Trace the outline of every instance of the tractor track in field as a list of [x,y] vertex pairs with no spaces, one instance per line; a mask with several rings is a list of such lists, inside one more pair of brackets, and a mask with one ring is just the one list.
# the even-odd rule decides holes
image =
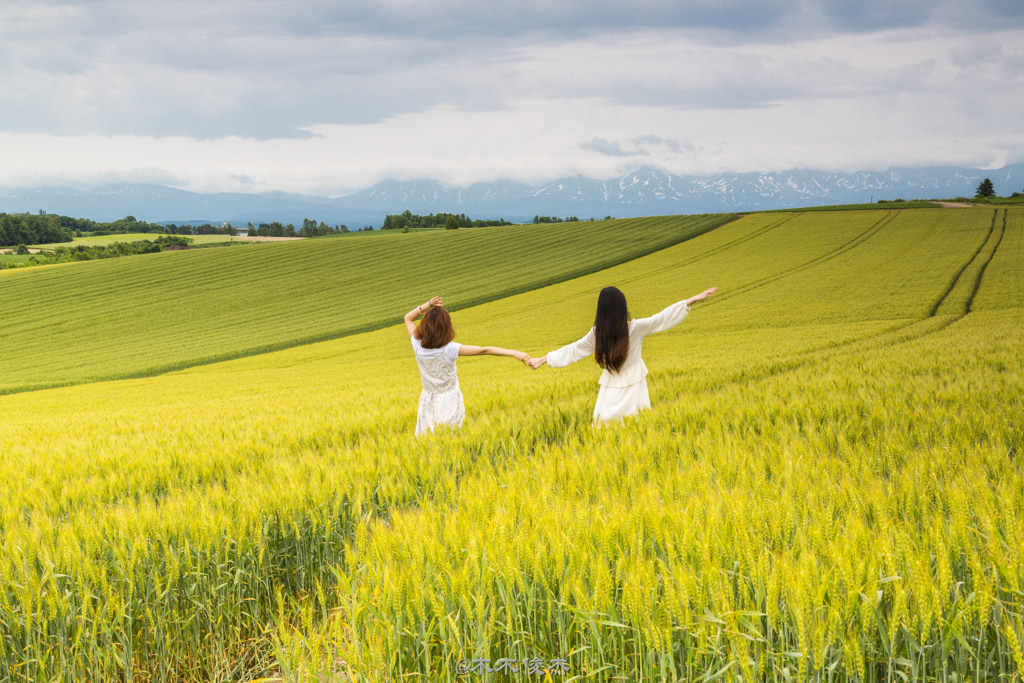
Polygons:
[[825,254],[781,272],[765,277],[732,290],[721,296],[717,296],[706,304],[708,306],[740,295],[816,266],[835,258],[869,240],[891,222],[897,214],[891,213],[882,218],[867,229],[849,241]]
[[[797,352],[791,359],[773,361],[762,368],[751,371],[746,370],[701,389],[702,393],[711,393],[731,384],[745,384],[764,380],[774,376],[796,371],[818,360],[825,360],[814,356],[863,344],[862,350],[870,350],[881,345],[892,346],[918,340],[941,331],[966,317],[971,311],[974,299],[980,289],[985,271],[997,252],[1005,234],[1007,225],[1007,211],[1003,208],[1003,218],[998,234],[993,242],[999,210],[995,209],[987,238],[952,278],[949,286],[930,310],[927,317],[893,325],[879,332],[842,342],[831,343]],[[949,296],[964,273],[983,253],[988,244],[993,244],[991,250],[984,256],[974,282],[972,290],[959,314],[950,316],[949,320],[936,320],[936,311]],[[867,233],[863,234],[835,251],[846,250]],[[876,227],[882,228],[876,224],[868,232]],[[825,256],[818,260],[828,260]]]
[[[981,286],[984,274],[991,261],[998,250],[1005,235],[1007,226],[1007,210],[1003,208],[1003,216],[1001,230],[998,238],[991,252],[981,267],[976,278],[972,291],[964,307],[964,315],[970,313],[972,309],[974,300]],[[995,223],[995,215],[992,222]]]
[[[961,320],[969,314],[975,297],[980,289],[984,273],[999,248],[1006,230],[1007,214],[1003,209],[1003,219],[1000,230],[993,244],[993,235],[995,231],[999,210],[995,209],[987,237],[965,264],[959,269],[951,280],[950,284],[930,310],[925,318],[894,326],[879,333],[846,343],[838,344],[827,348],[837,348],[861,342],[868,343],[874,340],[889,346],[910,342],[939,332]],[[979,269],[971,292],[964,304],[961,311],[945,320],[935,320],[946,316],[938,316],[937,311],[948,298],[967,269],[978,260],[980,256],[984,259]],[[993,245],[987,254],[982,256],[989,244]],[[906,334],[897,334],[905,330]],[[915,327],[924,329],[915,330]]]
[[[645,272],[643,276],[622,279],[620,282],[629,282],[639,279],[643,279],[684,266],[692,265],[712,256],[718,255],[744,243],[762,236],[772,230],[795,218],[798,214],[792,214],[724,244],[703,253],[682,261],[676,262],[666,266]],[[717,227],[722,227],[747,216],[738,216],[734,220]]]
[[[995,227],[998,209],[994,211],[988,234],[987,233],[986,239],[982,242],[974,253],[952,277],[946,289],[934,303],[928,312],[927,317],[934,317],[941,306],[950,295],[961,277],[966,270],[974,261],[982,251],[991,238]],[[1005,209],[1004,211],[1003,231],[1005,231]]]

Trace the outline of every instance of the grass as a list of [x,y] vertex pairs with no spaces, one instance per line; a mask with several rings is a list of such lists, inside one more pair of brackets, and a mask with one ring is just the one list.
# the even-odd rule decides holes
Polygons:
[[1024,205],[1024,197],[995,197],[987,198],[975,197],[973,198],[961,198],[951,201],[958,201],[972,204],[998,206],[1020,206]]
[[0,298],[6,302],[7,322],[0,331],[0,342],[5,350],[5,370],[0,380],[0,393],[111,379],[143,376],[347,335],[393,324],[408,310],[443,288],[452,307],[460,309],[598,270],[689,239],[730,220],[732,216],[716,215],[626,220],[551,226],[521,226],[397,235],[371,240],[309,240],[262,244],[257,248],[178,251],[21,271],[0,271]]
[[12,263],[20,263],[27,262],[31,258],[31,254],[26,255],[8,254],[0,254],[0,261]]
[[1024,479],[1019,468],[1024,407],[1024,210],[934,211],[754,214],[669,248],[596,272],[455,312],[458,341],[523,348],[536,356],[579,338],[591,323],[597,292],[611,283],[625,290],[633,315],[644,316],[713,284],[721,290],[676,327],[644,342],[653,409],[620,427],[590,427],[599,369],[591,362],[531,372],[508,359],[464,358],[458,363],[468,420],[461,431],[413,439],[419,375],[401,325],[154,377],[1,396],[5,435],[0,464],[0,680],[343,680],[456,679],[459,659],[566,659],[571,675],[593,680],[933,681],[1013,681],[1024,667],[1019,651],[1024,628]]

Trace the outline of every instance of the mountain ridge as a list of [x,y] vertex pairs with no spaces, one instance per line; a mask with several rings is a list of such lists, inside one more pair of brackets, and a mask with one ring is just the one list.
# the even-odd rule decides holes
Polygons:
[[796,169],[780,172],[722,173],[706,176],[680,176],[655,167],[642,167],[621,177],[599,180],[574,175],[535,185],[505,179],[459,187],[427,179],[404,181],[385,179],[367,188],[342,197],[330,198],[280,192],[263,194],[231,193],[199,194],[162,185],[107,185],[85,190],[62,187],[0,188],[0,212],[42,211],[106,221],[130,215],[151,222],[229,222],[239,224],[275,221],[299,223],[306,217],[356,228],[369,224],[379,228],[386,214],[409,210],[415,213],[464,213],[474,218],[528,221],[535,215],[594,217],[609,215],[620,217],[763,210],[867,202],[885,198],[924,199],[972,196],[983,177],[991,178],[1000,196],[1024,190],[1024,163],[991,170],[946,166],[890,169],[886,171],[846,173]]

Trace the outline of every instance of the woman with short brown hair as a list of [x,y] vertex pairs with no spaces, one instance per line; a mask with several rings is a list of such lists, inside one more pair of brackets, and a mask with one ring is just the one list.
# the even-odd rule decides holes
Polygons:
[[[422,390],[419,401],[416,431],[417,436],[433,430],[435,425],[444,424],[453,427],[460,427],[465,417],[464,403],[457,376],[456,361],[459,356],[492,355],[514,357],[528,365],[530,358],[525,352],[489,346],[471,346],[454,342],[455,333],[449,313],[444,309],[442,297],[434,297],[426,303],[407,313],[404,319],[420,371]],[[414,321],[422,314],[424,318],[417,328]]]

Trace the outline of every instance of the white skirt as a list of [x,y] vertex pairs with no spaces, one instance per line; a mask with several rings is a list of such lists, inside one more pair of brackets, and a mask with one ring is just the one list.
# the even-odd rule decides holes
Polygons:
[[459,388],[447,392],[433,393],[423,390],[419,400],[417,422],[415,434],[420,435],[433,430],[435,425],[441,424],[456,428],[460,427],[465,417],[465,412],[463,396]]
[[612,387],[601,385],[594,411],[594,423],[598,425],[614,420],[621,420],[625,417],[637,414],[641,410],[649,409],[651,405],[647,386],[646,377],[631,385],[623,387]]

